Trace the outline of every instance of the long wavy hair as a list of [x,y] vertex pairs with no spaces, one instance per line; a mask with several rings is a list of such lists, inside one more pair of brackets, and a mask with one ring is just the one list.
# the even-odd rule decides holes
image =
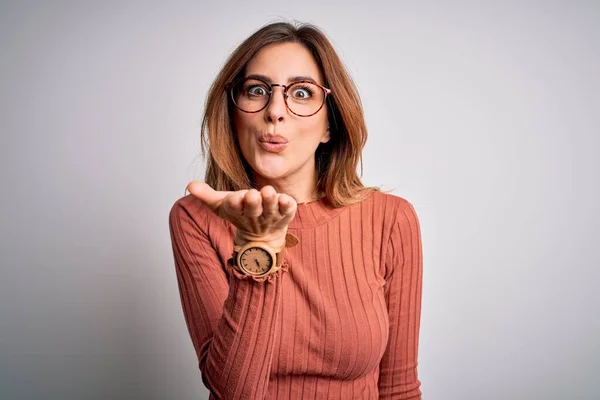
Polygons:
[[322,193],[333,207],[340,207],[359,202],[366,198],[374,191],[381,191],[376,187],[365,187],[357,173],[357,167],[360,161],[362,177],[362,151],[367,139],[367,131],[361,101],[356,87],[331,43],[323,32],[312,24],[300,24],[296,26],[287,22],[277,22],[266,25],[254,33],[236,48],[218,74],[207,95],[201,129],[201,152],[206,161],[205,182],[215,190],[224,191],[234,191],[256,187],[252,178],[252,171],[242,154],[234,130],[232,118],[233,106],[225,88],[226,84],[243,76],[247,64],[258,51],[268,45],[290,42],[302,44],[311,52],[324,77],[324,85],[333,91],[328,98],[328,116],[331,138],[327,143],[321,143],[314,154],[318,177],[317,188]]

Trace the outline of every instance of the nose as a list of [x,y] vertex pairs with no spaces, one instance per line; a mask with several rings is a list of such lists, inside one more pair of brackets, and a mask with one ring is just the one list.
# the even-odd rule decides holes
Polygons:
[[[276,121],[281,123],[287,113],[287,109],[284,97],[284,89],[283,85],[272,85],[273,92],[270,99],[269,103],[266,108],[265,113],[265,118],[267,121],[272,123]],[[278,90],[281,91],[281,94],[278,93]]]

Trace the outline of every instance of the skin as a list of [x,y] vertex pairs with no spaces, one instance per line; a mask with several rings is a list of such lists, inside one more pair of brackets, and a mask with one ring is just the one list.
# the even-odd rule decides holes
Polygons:
[[[188,186],[188,191],[211,208],[214,213],[232,222],[237,228],[235,243],[241,244],[250,240],[267,242],[275,248],[283,245],[289,222],[293,219],[298,202],[308,202],[321,196],[316,190],[317,174],[315,163],[315,152],[319,144],[330,141],[326,105],[315,115],[308,117],[299,117],[287,110],[284,100],[282,87],[275,87],[271,100],[265,109],[256,113],[248,113],[235,109],[233,117],[234,126],[242,154],[252,168],[253,178],[260,190],[255,189],[232,192],[215,191],[203,182],[193,181]],[[291,78],[301,76],[311,77],[319,84],[323,85],[323,78],[313,57],[303,45],[296,43],[285,43],[267,46],[257,53],[246,66],[245,75],[258,74],[268,77],[272,83],[289,84]],[[268,152],[260,146],[259,139],[263,133],[279,134],[288,140],[288,145],[282,153]]]
[[[271,101],[265,109],[257,113],[248,113],[235,109],[233,116],[234,124],[239,144],[244,157],[253,169],[253,178],[259,188],[271,184],[277,192],[289,194],[299,202],[311,201],[320,194],[315,193],[317,177],[315,165],[315,152],[319,144],[330,141],[326,105],[315,115],[308,117],[297,116],[287,110],[283,95],[283,88],[275,86]],[[245,76],[257,74],[267,76],[273,83],[289,84],[291,79],[300,76],[312,77],[318,84],[323,84],[323,78],[315,61],[310,53],[303,45],[296,43],[283,43],[269,46],[261,50],[246,66]],[[281,153],[272,153],[265,150],[259,145],[258,139],[263,132],[278,134],[289,140],[287,148]]]

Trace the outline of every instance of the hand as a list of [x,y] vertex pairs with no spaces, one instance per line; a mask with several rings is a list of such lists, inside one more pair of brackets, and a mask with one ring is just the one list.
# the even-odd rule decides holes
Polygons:
[[288,225],[295,215],[297,205],[295,200],[290,196],[283,193],[277,193],[272,186],[265,186],[259,191],[255,189],[235,191],[215,191],[208,184],[198,181],[194,181],[187,185],[187,190],[211,209],[218,216],[231,222],[237,229],[235,240],[236,244],[242,244],[248,241],[264,241],[273,247],[280,247],[284,245]]

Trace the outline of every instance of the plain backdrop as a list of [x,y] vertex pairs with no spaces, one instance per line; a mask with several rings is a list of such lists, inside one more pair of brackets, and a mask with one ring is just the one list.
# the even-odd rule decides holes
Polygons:
[[181,308],[168,227],[168,211],[199,171],[199,129],[206,93],[221,65],[239,43],[263,24],[281,19],[313,22],[330,37],[360,90],[370,137],[364,152],[364,183],[390,190],[414,204],[421,222],[424,259],[424,275],[419,370],[425,400],[600,399],[600,239],[599,187],[600,113],[600,4],[596,1],[302,1],[141,2],[101,1],[16,1],[0,3],[1,261],[0,292],[0,399],[207,399]]

